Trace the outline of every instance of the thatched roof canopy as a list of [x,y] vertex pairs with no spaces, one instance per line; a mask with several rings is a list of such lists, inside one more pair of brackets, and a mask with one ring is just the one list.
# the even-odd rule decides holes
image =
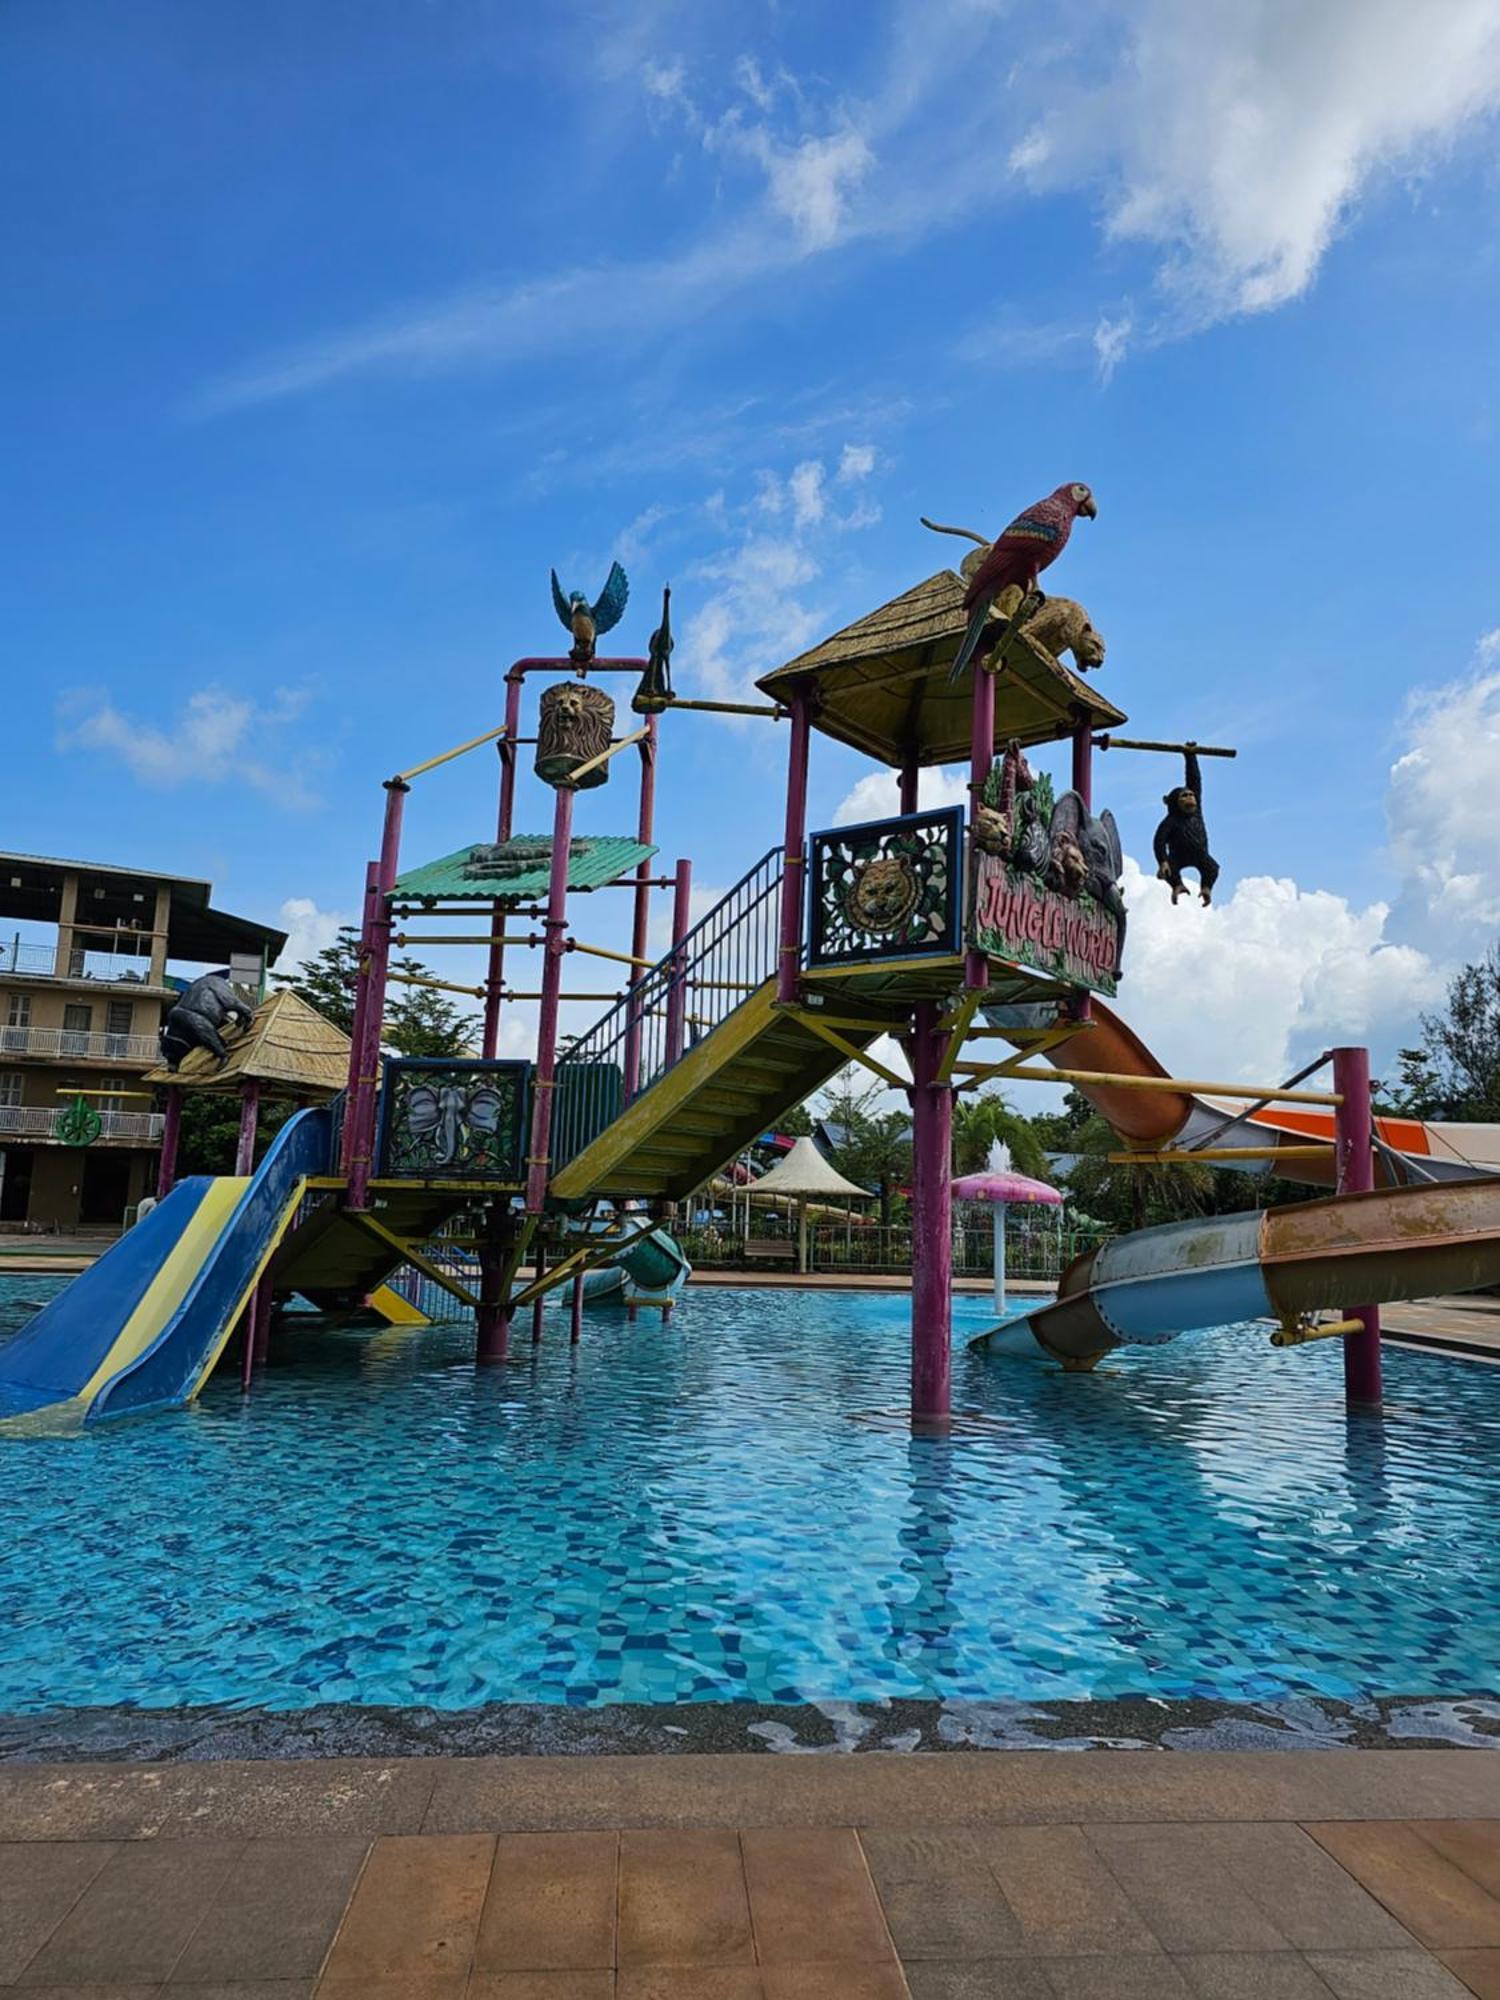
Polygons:
[[810,1137],[802,1136],[797,1138],[786,1156],[750,1185],[756,1194],[772,1193],[795,1199],[835,1196],[870,1199],[869,1193],[844,1177],[819,1151]]
[[[925,580],[758,681],[760,690],[783,702],[796,684],[811,682],[815,688],[814,727],[896,768],[910,761],[925,766],[963,761],[969,757],[972,710],[972,667],[953,684],[947,677],[967,622],[962,603],[965,585],[959,574],[947,569]],[[1010,642],[1008,663],[996,682],[995,748],[1000,751],[1013,738],[1029,746],[1066,736],[1081,718],[1100,730],[1120,726],[1127,717],[1039,645],[1022,637]]]
[[174,1084],[193,1091],[236,1093],[251,1079],[266,1087],[268,1094],[328,1098],[344,1088],[347,1081],[351,1039],[291,990],[277,991],[258,1008],[250,1026],[236,1040],[225,1039],[230,1052],[227,1064],[221,1068],[207,1050],[192,1049],[175,1074],[163,1067],[152,1070],[143,1080],[149,1084]]

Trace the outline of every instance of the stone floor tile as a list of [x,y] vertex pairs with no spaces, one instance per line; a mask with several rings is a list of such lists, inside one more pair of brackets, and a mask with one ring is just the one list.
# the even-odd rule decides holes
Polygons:
[[475,1953],[476,1970],[608,1969],[614,1966],[619,1836],[610,1832],[507,1834],[499,1837]]
[[281,1834],[415,1832],[420,1827],[445,1759],[419,1757],[393,1760],[328,1759],[180,1762],[171,1764],[21,1765],[0,1767],[0,1826],[9,1840],[136,1839],[169,1836],[224,1838]]
[[22,1992],[33,1990],[45,2000],[155,2000],[161,1989],[156,1982],[143,1983],[106,1981],[102,1982],[90,1982],[80,1985],[56,1985],[33,1989],[14,1989]]
[[763,1965],[839,1960],[864,1963],[893,1958],[892,1943],[863,1851],[852,1829],[815,1830],[749,1829],[740,1836],[757,1957]]
[[846,1961],[826,1961],[818,1963],[767,1965],[762,1972],[764,2000],[908,2000],[909,1989],[900,1967],[892,1960],[886,1963],[861,1965]]
[[615,1978],[611,1969],[561,1969],[472,1973],[464,2000],[614,2000]]
[[1450,1951],[1441,1955],[1443,1964],[1456,1975],[1479,2000],[1500,2000],[1500,1951],[1483,1949]]
[[1289,1939],[1237,1880],[1210,1837],[1222,1829],[1188,1825],[1089,1826],[1089,1838],[1161,1946],[1177,1952],[1270,1951],[1288,1948]]
[[618,1948],[619,1965],[748,1965],[754,1962],[750,1917],[738,1834],[723,1828],[688,1831],[625,1831],[620,1838]]
[[1412,1936],[1326,1852],[1301,1828],[1285,1825],[1247,1824],[1201,1829],[1203,1845],[1283,1935],[1289,1945],[1302,1950],[1342,1950],[1411,1949]]
[[878,1880],[927,1879],[935,1873],[956,1869],[975,1870],[987,1866],[984,1833],[963,1827],[861,1828],[857,1831],[873,1876]]
[[113,1842],[20,1842],[0,1844],[0,1987],[14,1981],[45,1943],[117,1850]]
[[913,1963],[905,1967],[911,2000],[1054,2000],[1054,1991],[1043,1963],[1033,1960],[1014,1959],[1006,1960]]
[[1442,1855],[1464,1871],[1490,1896],[1500,1899],[1500,1820],[1435,1820],[1414,1822],[1415,1829]]
[[1338,2000],[1472,2000],[1468,1989],[1435,1958],[1419,1950],[1359,1953],[1307,1953],[1308,1961]]
[[315,2000],[467,2000],[468,1975],[407,1972],[392,1977],[335,1979],[324,1978],[315,1986]]
[[21,1975],[20,1984],[59,1985],[115,1982],[134,1983],[164,1980],[242,1851],[240,1841],[159,1839],[125,1844],[108,1860]]
[[1192,1992],[1173,1962],[1163,1954],[1096,1955],[1067,1959],[1051,1959],[1043,1961],[1054,2000],[1192,2000]]
[[765,2000],[760,1970],[750,1967],[692,1966],[621,1967],[617,1975],[614,2000]]
[[360,1836],[306,1837],[248,1840],[169,1976],[174,1995],[179,1984],[206,1985],[314,1978],[321,1969],[355,1885],[370,1843]]
[[391,1981],[418,1975],[465,1976],[470,1968],[494,1850],[494,1840],[485,1834],[386,1837],[375,1841],[328,1959],[324,1983]]
[[1175,1963],[1196,2000],[1330,2000],[1330,1989],[1299,1952],[1281,1953],[1248,1953],[1197,1954],[1179,1957]]
[[1021,1930],[992,1873],[984,1868],[935,1872],[924,1878],[888,1880],[877,1875],[877,1885],[895,1947],[902,1961],[988,1959],[1021,1953]]
[[1500,1899],[1490,1896],[1473,1877],[1427,1841],[1415,1826],[1400,1821],[1320,1823],[1308,1829],[1325,1849],[1423,1944],[1440,1949],[1500,1946]]
[[[311,2000],[316,1982],[310,1977],[288,1980],[215,1981],[171,1986],[169,1990],[173,2000]],[[53,2000],[53,1996],[43,1989],[37,2000]]]
[[1080,1827],[1001,1828],[981,1836],[981,1849],[1019,1925],[1021,1947],[1031,1954],[1072,1956],[1101,1951],[1122,1953],[1155,1951],[1158,1941]]

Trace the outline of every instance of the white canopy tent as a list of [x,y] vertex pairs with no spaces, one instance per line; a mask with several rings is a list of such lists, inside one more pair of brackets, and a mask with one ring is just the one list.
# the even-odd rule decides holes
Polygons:
[[755,1193],[780,1195],[796,1201],[798,1216],[797,1268],[801,1273],[807,1270],[807,1201],[825,1201],[831,1197],[868,1200],[873,1198],[870,1193],[845,1178],[821,1155],[810,1136],[797,1137],[786,1156],[753,1184]]

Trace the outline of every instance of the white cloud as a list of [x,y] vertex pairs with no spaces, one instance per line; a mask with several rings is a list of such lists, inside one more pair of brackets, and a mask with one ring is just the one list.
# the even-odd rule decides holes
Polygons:
[[771,202],[774,208],[791,222],[804,248],[825,250],[840,240],[845,228],[850,196],[875,165],[875,155],[862,135],[851,129],[820,138],[809,138],[786,150],[767,143],[761,154],[768,176]]
[[800,594],[821,575],[821,565],[806,547],[793,538],[750,533],[735,545],[696,565],[691,575],[714,587],[702,594],[684,629],[682,659],[691,662],[695,682],[709,697],[742,701],[750,694],[754,679],[803,651],[819,636],[824,614]]
[[1107,384],[1125,357],[1133,330],[1133,318],[1126,313],[1115,319],[1102,315],[1093,331],[1092,340],[1100,378]]
[[59,750],[88,750],[118,757],[142,784],[168,790],[191,783],[232,783],[264,791],[282,804],[300,806],[313,803],[302,776],[281,747],[272,748],[265,738],[300,717],[309,697],[304,690],[277,689],[266,706],[217,686],[192,692],[174,722],[165,726],[136,718],[120,710],[106,693],[79,689],[59,700]]
[[814,525],[822,520],[826,511],[825,482],[825,468],[821,461],[809,460],[797,465],[789,477],[787,484],[793,510],[794,524],[800,528]]
[[842,483],[854,483],[868,478],[874,470],[878,458],[874,446],[846,443],[842,449],[837,475],[838,480]]
[[1407,710],[1408,746],[1392,766],[1386,803],[1393,857],[1407,887],[1401,906],[1403,917],[1455,942],[1469,942],[1500,924],[1500,628],[1480,639],[1468,677],[1414,695]]
[[1475,119],[1500,105],[1500,11],[1487,0],[1240,0],[1215,7],[1200,0],[1130,0],[1118,10],[1124,34],[1103,74],[1085,83],[1061,70],[1045,93],[1052,107],[1009,151],[1012,172],[1035,189],[1093,186],[1104,194],[1107,233],[1117,241],[1138,240],[1161,252],[1163,278],[1196,318],[1274,308],[1302,294],[1362,193],[1380,173],[1419,173]]
[[[833,825],[839,826],[892,817],[899,813],[899,780],[896,772],[882,768],[863,776],[838,804],[833,816]],[[918,782],[918,808],[933,809],[968,802],[968,773],[957,767],[932,767],[920,771]]]
[[351,913],[339,910],[322,910],[311,897],[287,898],[280,906],[279,921],[288,934],[288,941],[278,962],[277,977],[289,977],[335,942],[339,930],[345,926],[357,926],[357,918]]
[[1378,901],[1361,910],[1329,891],[1302,889],[1292,880],[1246,876],[1227,898],[1207,909],[1186,900],[1173,909],[1168,888],[1127,857],[1123,889],[1130,915],[1119,1009],[1167,1067],[1180,1076],[1272,1083],[1331,1040],[1386,1042],[1441,997],[1444,975],[1424,952],[1388,938],[1389,906]]

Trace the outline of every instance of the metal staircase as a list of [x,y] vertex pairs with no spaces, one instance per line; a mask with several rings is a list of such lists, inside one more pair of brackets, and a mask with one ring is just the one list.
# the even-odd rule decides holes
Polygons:
[[[601,1195],[681,1198],[727,1165],[744,1147],[835,1074],[849,1056],[806,1026],[802,1009],[778,1006],[775,983],[783,850],[772,848],[631,992],[559,1058],[550,1193],[565,1200]],[[863,1049],[885,1029],[885,1021],[841,1030],[851,1045]]]

